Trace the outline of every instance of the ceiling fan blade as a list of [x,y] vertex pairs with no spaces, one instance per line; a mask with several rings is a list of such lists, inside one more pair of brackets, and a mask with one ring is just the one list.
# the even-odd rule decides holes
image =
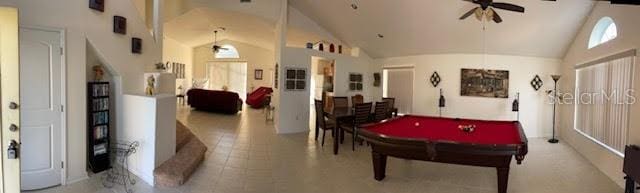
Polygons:
[[475,7],[477,8],[474,8],[469,11],[462,16],[461,15],[460,20],[463,20],[467,18],[473,14],[474,14],[474,12],[479,8]]
[[495,2],[491,4],[492,7],[500,9],[507,10],[511,11],[524,13],[525,12],[525,8],[521,6],[516,5],[507,3],[495,3]]
[[617,4],[634,5],[640,5],[640,1],[636,0],[611,0],[611,4]]
[[494,11],[493,18],[492,18],[494,22],[499,23],[501,23],[503,20],[502,19],[497,12]]
[[486,11],[486,12],[485,16],[488,21],[490,21],[494,19],[494,16],[495,12],[492,8],[488,8]]

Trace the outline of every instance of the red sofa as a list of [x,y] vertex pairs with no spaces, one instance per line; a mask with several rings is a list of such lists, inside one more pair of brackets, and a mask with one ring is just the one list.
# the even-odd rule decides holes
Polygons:
[[242,108],[243,103],[238,94],[233,92],[221,91],[214,90],[194,89],[190,89],[187,93],[188,100],[188,104],[193,108],[200,110],[206,111],[223,113],[230,114],[237,114]]
[[265,87],[261,87],[250,93],[247,97],[246,102],[250,107],[258,109],[258,108],[262,108],[267,102],[268,98],[273,91],[272,88]]

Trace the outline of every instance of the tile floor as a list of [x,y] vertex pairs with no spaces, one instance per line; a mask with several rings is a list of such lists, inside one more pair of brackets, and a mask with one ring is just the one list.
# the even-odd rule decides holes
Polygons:
[[[179,109],[178,118],[194,131],[210,148],[203,164],[186,184],[178,188],[154,188],[142,182],[135,185],[134,193],[288,193],[327,193],[331,192],[348,193],[364,192],[369,193],[406,193],[410,192],[431,193],[497,193],[495,169],[432,163],[420,161],[411,161],[389,158],[387,177],[383,182],[374,181],[370,155],[367,146],[361,146],[353,153],[348,145],[341,146],[341,152],[337,157],[332,154],[332,142],[329,136],[323,148],[313,138],[313,133],[276,135],[272,124],[265,123],[263,111],[257,110],[245,110],[241,115],[233,116],[213,114],[184,109]],[[620,193],[624,191],[570,147],[564,144],[550,145],[542,139],[530,139],[530,152],[522,165],[512,165],[509,187],[509,193]],[[121,188],[106,189],[100,184],[100,175],[93,175],[90,179],[62,187],[57,187],[39,191],[36,193],[82,193],[97,192],[101,193],[124,192]]]

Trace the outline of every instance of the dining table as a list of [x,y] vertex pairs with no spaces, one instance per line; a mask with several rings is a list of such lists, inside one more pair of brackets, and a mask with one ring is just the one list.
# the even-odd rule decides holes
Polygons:
[[335,131],[335,136],[333,137],[334,141],[333,146],[334,155],[338,155],[339,144],[343,142],[344,138],[344,129],[343,131],[340,125],[345,122],[353,120],[354,116],[355,116],[353,107],[334,107],[333,109],[327,112],[325,112],[325,115],[328,119],[336,124]]

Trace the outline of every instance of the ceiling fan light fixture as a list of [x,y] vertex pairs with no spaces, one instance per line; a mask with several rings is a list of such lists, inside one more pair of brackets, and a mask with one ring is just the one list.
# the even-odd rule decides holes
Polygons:
[[477,20],[482,21],[484,13],[484,10],[483,10],[479,8],[474,10],[476,11],[474,12],[475,14],[476,19],[479,19]]
[[486,17],[487,21],[491,21],[493,20],[495,15],[495,11],[491,8],[490,8],[486,10]]
[[350,5],[352,9],[357,10],[359,8],[357,4],[353,3]]

